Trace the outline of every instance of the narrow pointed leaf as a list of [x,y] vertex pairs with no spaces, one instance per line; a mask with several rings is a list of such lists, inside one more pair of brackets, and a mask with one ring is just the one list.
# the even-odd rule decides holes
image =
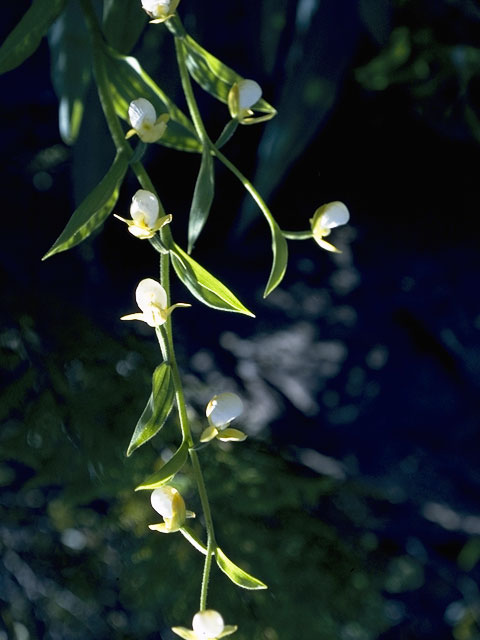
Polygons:
[[5,40],[0,48],[0,73],[4,73],[17,67],[35,52],[47,30],[63,9],[67,0],[35,0],[17,25]]
[[49,32],[48,37],[51,55],[51,77],[59,102],[59,126],[61,137],[66,144],[73,144],[78,136],[83,115],[85,94],[90,81],[92,65],[90,39],[79,4],[70,2],[64,11],[53,24]]
[[[228,94],[232,86],[236,82],[240,82],[244,78],[237,73],[203,48],[191,37],[191,36],[187,35],[182,39],[186,55],[186,61],[189,72],[196,82],[206,91],[223,102],[227,104]],[[275,108],[262,98],[252,108],[256,111],[269,114],[276,114]]]
[[44,260],[57,253],[67,250],[83,241],[97,228],[104,222],[113,209],[117,201],[120,188],[128,166],[128,157],[124,154],[118,153],[109,170],[102,180],[73,213],[64,230],[51,248],[43,258]]
[[223,311],[236,312],[255,317],[238,299],[229,289],[200,265],[177,245],[173,244],[171,252],[172,263],[177,275],[195,297],[208,306]]
[[129,456],[138,448],[158,433],[165,423],[173,407],[175,395],[175,391],[171,375],[171,369],[169,365],[164,362],[155,369],[152,379],[152,392],[145,408],[138,421],[129,445],[126,456]]
[[121,55],[109,48],[105,48],[105,63],[110,92],[117,115],[130,125],[128,118],[128,109],[130,102],[141,97],[145,98],[151,102],[155,108],[158,115],[167,112],[170,117],[165,134],[157,141],[163,145],[184,151],[201,152],[202,146],[196,134],[192,123],[178,107],[170,99],[143,69],[135,57]]
[[121,3],[116,0],[104,0],[103,17],[103,31],[108,42],[112,47],[121,53],[128,54],[137,42],[140,35],[147,22],[147,13],[142,9],[141,4],[138,0],[123,0]]
[[202,154],[202,158],[199,172],[196,183],[191,207],[189,216],[188,239],[188,254],[192,251],[193,247],[207,220],[213,200],[214,194],[214,167],[213,158],[208,147],[204,147]]
[[264,583],[244,571],[230,560],[218,546],[215,552],[215,554],[217,565],[235,584],[243,588],[253,590],[269,588]]
[[264,297],[267,297],[281,282],[285,274],[288,261],[288,247],[287,242],[275,220],[271,217],[267,217],[272,236],[272,241],[273,261],[270,276],[264,292]]
[[186,462],[188,454],[188,445],[185,440],[173,456],[160,470],[153,474],[142,483],[136,487],[135,491],[144,490],[151,490],[162,486],[166,484],[179,472]]

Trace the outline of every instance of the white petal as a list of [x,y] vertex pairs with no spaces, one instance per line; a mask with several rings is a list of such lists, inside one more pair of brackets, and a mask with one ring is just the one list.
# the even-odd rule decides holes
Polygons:
[[170,8],[171,0],[142,0],[142,8],[146,11],[150,12],[154,17],[158,18],[162,17],[170,12]]
[[165,518],[171,518],[173,515],[173,500],[177,490],[169,486],[165,486],[154,490],[151,495],[151,503],[153,508],[161,515]]
[[240,415],[243,410],[243,404],[238,395],[230,392],[226,392],[213,397],[208,404],[206,410],[206,415],[209,419],[210,423],[216,427],[220,427],[228,424]]
[[239,97],[239,109],[242,110],[248,109],[258,102],[262,95],[262,90],[258,83],[252,80],[245,79],[238,83]]
[[349,220],[350,216],[349,212],[345,204],[339,201],[335,201],[326,205],[319,222],[323,228],[329,229],[346,224]]
[[221,614],[214,610],[205,610],[195,614],[192,624],[193,630],[199,637],[199,639],[215,639],[224,629],[224,622]]
[[140,223],[144,222],[149,227],[153,227],[158,218],[159,212],[159,204],[155,195],[151,192],[146,190],[140,189],[135,194],[132,199],[130,210],[130,213],[133,220]]
[[141,281],[137,287],[136,292],[136,301],[141,310],[145,313],[149,311],[153,305],[165,309],[167,306],[167,296],[164,288],[160,283],[150,278],[148,278]]
[[135,130],[139,130],[145,122],[150,124],[153,126],[156,120],[156,112],[151,102],[144,98],[138,98],[130,103],[128,111],[129,120],[132,126]]

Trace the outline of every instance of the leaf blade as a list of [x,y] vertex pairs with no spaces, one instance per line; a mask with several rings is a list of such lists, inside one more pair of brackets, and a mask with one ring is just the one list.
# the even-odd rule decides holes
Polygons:
[[168,483],[184,465],[187,459],[188,453],[188,445],[186,441],[184,441],[169,461],[158,471],[150,476],[142,483],[135,488],[135,491],[144,490],[151,490],[162,486]]
[[137,449],[157,434],[164,425],[173,407],[175,395],[175,391],[171,374],[171,366],[164,362],[155,369],[152,378],[152,392],[146,406],[137,423],[126,453],[128,457]]
[[148,99],[154,106],[158,115],[163,112],[168,112],[170,119],[165,133],[158,142],[163,145],[184,151],[195,152],[202,152],[202,146],[195,132],[193,125],[185,115],[142,68],[137,59],[131,56],[122,56],[106,46],[104,56],[107,74],[111,95],[117,115],[129,124],[128,117],[128,107],[130,102],[141,97]]
[[272,238],[272,246],[273,258],[271,270],[267,284],[263,295],[265,299],[282,281],[286,271],[288,260],[288,245],[286,240],[281,231],[280,227],[272,217],[267,217],[267,220],[270,227]]
[[21,64],[35,52],[48,29],[61,12],[66,4],[66,0],[34,0],[33,4],[29,8],[20,21],[7,37],[0,48],[0,73],[4,73],[13,69]]
[[73,213],[65,228],[50,249],[41,260],[45,260],[55,254],[71,248],[84,240],[97,228],[104,222],[113,209],[117,201],[120,187],[128,166],[128,157],[124,154],[118,152],[108,172],[100,182]]
[[189,216],[188,235],[188,253],[191,253],[192,249],[206,222],[210,211],[214,196],[214,167],[213,158],[209,148],[205,147],[202,152],[202,157],[199,171],[196,182]]
[[[222,102],[227,103],[229,91],[234,83],[242,81],[243,77],[199,45],[191,36],[187,35],[182,39],[185,49],[187,66],[190,74],[194,79],[203,89]],[[253,109],[260,112],[273,115],[276,114],[276,109],[262,98],[254,105]]]
[[215,551],[215,557],[218,566],[230,579],[236,585],[249,590],[267,589],[268,587],[261,581],[243,570],[232,562],[218,546]]
[[186,253],[177,245],[173,243],[170,253],[172,258],[172,263],[177,275],[194,296],[209,307],[224,311],[241,313],[251,317],[255,317],[226,286],[217,279]]
[[61,136],[64,142],[69,145],[74,143],[78,135],[83,115],[85,95],[91,78],[92,63],[90,42],[90,38],[82,17],[80,6],[76,3],[68,3],[66,9],[57,19],[49,30],[48,39],[51,56],[51,75],[54,88],[60,104],[59,111],[59,127]]

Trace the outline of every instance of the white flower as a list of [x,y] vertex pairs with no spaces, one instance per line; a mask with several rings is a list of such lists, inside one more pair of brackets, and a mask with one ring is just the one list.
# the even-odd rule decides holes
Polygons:
[[154,490],[151,495],[151,502],[152,506],[164,519],[164,523],[149,525],[149,529],[165,533],[177,532],[184,524],[186,518],[195,517],[195,514],[186,510],[184,501],[178,490],[173,487],[167,485]]
[[174,15],[174,13],[180,1],[181,0],[141,0],[143,9],[153,18],[152,22],[156,23],[163,22]]
[[227,101],[230,114],[232,119],[236,119],[241,124],[251,124],[264,121],[270,119],[275,115],[274,111],[263,116],[254,117],[254,113],[251,108],[262,98],[262,89],[258,83],[249,79],[243,79],[233,84],[229,92]]
[[339,252],[338,248],[322,239],[330,234],[332,228],[344,225],[349,221],[350,215],[348,210],[345,204],[339,201],[334,201],[318,208],[315,212],[313,217],[310,221],[313,236],[316,242],[323,248],[329,251],[335,252]]
[[162,137],[165,132],[169,115],[165,113],[157,117],[155,109],[151,102],[144,98],[138,98],[130,103],[128,110],[128,115],[132,128],[126,133],[126,139],[137,134],[144,143],[152,143],[157,141]]
[[167,295],[162,285],[158,282],[150,278],[142,280],[138,285],[136,291],[136,300],[139,307],[143,312],[131,314],[121,317],[121,320],[140,320],[152,327],[157,327],[165,323],[171,312],[177,307],[188,307],[192,305],[182,303],[178,303],[168,307]]
[[237,630],[237,626],[231,625],[225,625],[222,615],[214,610],[205,610],[195,614],[192,623],[192,630],[181,627],[173,627],[172,631],[186,640],[217,640],[233,633]]
[[158,230],[159,230],[166,224],[170,223],[172,219],[172,215],[167,215],[159,218],[159,205],[158,200],[152,192],[140,189],[133,196],[130,208],[131,221],[114,214],[114,216],[127,224],[129,232],[140,239],[145,239],[152,238]]
[[247,435],[236,429],[226,427],[243,412],[243,403],[239,396],[230,392],[226,392],[214,396],[207,405],[206,413],[210,426],[204,430],[200,438],[200,442],[207,442],[215,437],[220,440],[225,441],[242,441],[246,439]]

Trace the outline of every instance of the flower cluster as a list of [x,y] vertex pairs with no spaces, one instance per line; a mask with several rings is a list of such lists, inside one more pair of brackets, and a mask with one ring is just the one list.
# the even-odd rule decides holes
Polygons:
[[141,141],[145,143],[152,143],[158,141],[164,134],[166,130],[169,117],[168,113],[163,113],[157,118],[156,110],[150,101],[144,98],[139,98],[129,103],[128,114],[129,120],[132,127],[127,133],[125,137],[128,139],[134,135],[138,135]]
[[240,398],[235,394],[230,392],[226,392],[215,396],[211,399],[206,408],[206,415],[210,425],[201,433],[200,442],[207,442],[215,438],[222,441],[242,441],[246,439],[246,434],[239,430],[227,426],[243,412],[243,404]]
[[192,630],[182,627],[173,627],[172,631],[185,640],[217,640],[233,633],[237,630],[237,625],[225,625],[223,618],[219,612],[209,609],[196,613],[192,621]]
[[169,215],[159,217],[159,204],[158,200],[154,194],[147,190],[139,189],[133,197],[130,208],[130,213],[132,220],[125,219],[116,214],[113,215],[127,224],[129,232],[136,237],[142,239],[147,239],[151,238],[165,225],[171,222],[173,216]]
[[182,528],[185,522],[186,518],[194,518],[195,514],[186,509],[184,500],[178,490],[171,486],[167,485],[154,490],[151,495],[151,502],[152,506],[164,519],[163,523],[149,525],[149,529],[164,533],[170,533],[178,531]]
[[345,204],[339,201],[334,201],[320,207],[315,211],[314,215],[310,220],[313,237],[320,247],[332,252],[341,252],[334,246],[323,239],[330,234],[332,228],[344,225],[349,221],[350,215],[348,210]]
[[142,312],[127,315],[120,318],[122,320],[139,320],[144,322],[150,326],[155,328],[165,323],[174,309],[178,307],[189,307],[192,305],[185,303],[179,303],[169,306],[166,292],[163,286],[157,281],[150,278],[142,280],[138,285],[136,291],[136,300],[138,305]]

